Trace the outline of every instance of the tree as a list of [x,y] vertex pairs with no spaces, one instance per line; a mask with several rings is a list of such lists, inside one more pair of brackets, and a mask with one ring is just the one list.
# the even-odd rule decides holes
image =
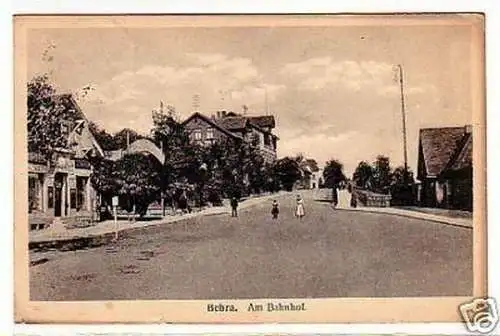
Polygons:
[[399,166],[393,170],[391,174],[391,181],[390,185],[393,186],[408,184],[414,184],[414,176],[413,172],[409,169],[408,169],[406,182],[405,179],[405,169],[403,166]]
[[91,157],[90,162],[93,168],[93,172],[90,178],[91,183],[94,189],[100,194],[103,204],[104,205],[110,205],[111,199],[113,196],[118,195],[119,186],[113,175],[114,170],[116,169],[115,164],[113,161],[96,157]]
[[41,75],[33,78],[27,85],[27,102],[28,114],[27,118],[28,140],[28,151],[37,153],[50,160],[52,152],[57,148],[66,148],[68,145],[68,131],[62,127],[65,121],[70,121],[73,117],[72,112],[65,105],[63,100],[56,97],[56,91],[53,85],[49,80],[48,75]]
[[414,205],[415,202],[414,185],[415,182],[413,172],[409,169],[405,180],[405,168],[399,165],[391,174],[391,183],[390,188],[391,196],[391,205]]
[[149,155],[139,154],[128,154],[116,162],[112,175],[118,187],[118,192],[124,202],[121,206],[130,212],[135,204],[137,213],[142,216],[145,215],[149,204],[158,199],[160,195],[160,173],[161,167],[155,158],[153,158]]
[[127,144],[131,144],[137,140],[145,138],[145,136],[140,135],[140,134],[133,130],[128,128],[125,128],[121,130],[114,134],[113,138],[114,144],[117,148],[118,149],[125,149],[127,148]]
[[282,184],[284,189],[288,191],[292,190],[295,183],[299,180],[301,176],[301,172],[299,167],[295,158],[285,157],[281,159],[276,161],[274,168],[274,173],[279,182]]
[[306,159],[305,162],[311,169],[312,172],[318,172],[319,170],[318,164],[316,160],[312,159]]
[[90,121],[88,126],[95,139],[99,144],[104,151],[109,151],[116,150],[120,149],[120,148],[116,142],[112,134],[108,133],[105,129],[100,127],[97,123]]
[[325,187],[330,188],[337,188],[340,182],[345,181],[346,178],[343,172],[343,165],[339,160],[332,159],[326,163],[323,173],[323,175],[325,182]]
[[373,169],[373,179],[372,177],[374,191],[382,193],[389,193],[389,190],[391,182],[391,172],[390,161],[388,157],[382,155],[378,155],[376,159]]
[[369,183],[373,176],[373,170],[369,163],[365,161],[361,161],[358,165],[353,174],[353,180],[357,187],[369,189]]
[[85,97],[87,93],[94,88],[89,84],[73,94],[58,94],[54,85],[47,74],[34,76],[27,84],[27,121],[28,151],[36,153],[42,156],[46,159],[50,160],[55,149],[61,148],[68,149],[69,145],[68,140],[71,128],[77,118],[73,98],[78,97]]

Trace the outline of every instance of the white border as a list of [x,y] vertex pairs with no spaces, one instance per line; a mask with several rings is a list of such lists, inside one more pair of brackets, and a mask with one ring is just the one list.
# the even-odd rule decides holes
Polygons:
[[237,1],[172,0],[163,2],[155,0],[88,0],[84,1],[80,0],[15,0],[12,8],[5,8],[7,3],[0,4],[1,25],[0,34],[1,47],[0,65],[3,78],[0,94],[3,110],[0,114],[0,134],[3,151],[2,160],[0,196],[1,213],[4,219],[0,224],[0,282],[0,296],[2,300],[0,304],[0,331],[29,334],[46,335],[55,335],[83,333],[161,333],[180,334],[184,333],[199,334],[235,332],[246,333],[274,333],[383,334],[394,333],[419,334],[466,334],[464,327],[460,324],[411,324],[355,325],[344,324],[328,325],[242,325],[138,326],[125,325],[103,326],[38,326],[18,325],[14,327],[12,322],[13,310],[12,290],[13,264],[13,201],[12,196],[13,150],[12,31],[12,14],[55,13],[101,13],[106,14],[119,13],[310,13],[361,12],[471,12],[486,12],[487,75],[488,171],[488,243],[489,294],[500,301],[500,272],[493,265],[499,266],[498,249],[493,242],[500,243],[500,204],[495,197],[500,187],[500,172],[500,162],[497,155],[500,150],[500,132],[496,131],[500,126],[499,83],[500,73],[498,63],[500,56],[498,48],[498,35],[494,32],[500,32],[500,11],[495,0],[444,1],[434,0],[405,1],[399,0],[348,0],[341,2],[307,0],[282,2],[265,0]]

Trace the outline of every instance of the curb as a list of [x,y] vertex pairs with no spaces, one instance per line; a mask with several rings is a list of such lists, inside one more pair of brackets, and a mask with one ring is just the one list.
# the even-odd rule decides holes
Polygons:
[[337,210],[355,212],[359,212],[377,214],[390,215],[408,218],[423,220],[447,225],[457,227],[469,229],[473,229],[473,227],[472,226],[464,225],[456,223],[453,223],[444,219],[434,218],[424,218],[417,215],[398,213],[385,212],[381,211],[365,210],[357,210],[345,208],[332,208],[333,211]]
[[[57,237],[50,239],[43,239],[28,242],[28,249],[59,248],[66,244],[72,244],[78,248],[86,246],[100,246],[114,240],[116,230],[79,236]],[[120,233],[127,231],[139,230],[150,227],[158,227],[164,225],[176,223],[183,220],[207,216],[216,216],[230,213],[229,209],[221,209],[220,211],[204,213],[204,214],[197,213],[191,216],[187,215],[167,221],[154,224],[146,224],[141,226],[129,227],[123,227],[118,229],[117,232]],[[240,209],[243,210],[260,204],[260,202],[254,202]],[[261,201],[266,201],[269,195],[262,197]]]
[[56,247],[68,243],[79,245],[81,245],[85,243],[101,245],[99,241],[95,243],[92,241],[101,240],[113,240],[116,232],[120,233],[128,231],[138,230],[150,227],[156,227],[164,225],[173,224],[183,220],[206,216],[214,216],[228,213],[227,209],[216,212],[203,214],[198,214],[176,218],[171,220],[154,224],[146,224],[141,226],[125,227],[120,228],[116,231],[107,231],[98,233],[79,236],[57,237],[51,239],[47,239],[31,241],[28,244],[29,250],[37,248],[49,247]]

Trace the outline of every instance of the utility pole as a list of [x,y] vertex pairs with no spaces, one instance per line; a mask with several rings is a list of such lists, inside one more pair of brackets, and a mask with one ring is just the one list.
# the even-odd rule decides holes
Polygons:
[[126,149],[128,153],[130,142],[130,131],[128,128],[126,131]]
[[407,140],[406,121],[405,100],[404,89],[404,85],[403,70],[401,64],[398,64],[399,74],[399,79],[401,99],[402,124],[403,137],[403,141],[404,149],[403,147],[404,155],[404,182],[407,183],[408,173],[408,169],[407,146]]
[[266,112],[266,116],[270,115],[269,114],[269,110],[268,95],[267,87],[265,87],[265,102]]
[[200,96],[199,94],[195,94],[194,96],[193,94],[193,100],[192,105],[194,112],[198,112],[198,110],[200,106]]

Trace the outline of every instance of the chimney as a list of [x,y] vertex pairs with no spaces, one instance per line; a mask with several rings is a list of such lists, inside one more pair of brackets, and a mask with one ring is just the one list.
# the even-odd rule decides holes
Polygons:
[[220,119],[221,117],[221,111],[217,111],[217,118]]
[[213,120],[217,119],[216,118],[216,117],[213,113],[211,116],[212,121]]
[[472,132],[472,125],[465,125],[464,130],[465,134],[471,134]]

